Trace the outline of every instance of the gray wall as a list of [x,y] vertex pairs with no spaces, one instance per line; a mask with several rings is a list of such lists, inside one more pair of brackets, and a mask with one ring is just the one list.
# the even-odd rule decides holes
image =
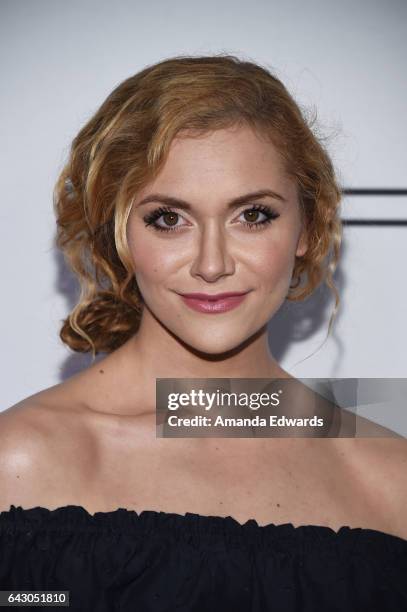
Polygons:
[[[109,93],[122,80],[149,64],[179,53],[202,54],[224,51],[268,64],[303,106],[317,108],[321,130],[331,137],[329,148],[343,184],[349,187],[406,187],[406,98],[407,4],[404,0],[372,1],[294,1],[232,0],[130,2],[38,0],[34,1],[2,1],[0,5],[2,74],[1,113],[1,255],[2,267],[1,338],[2,403],[4,408],[41,389],[53,385],[89,363],[89,358],[72,354],[58,339],[60,323],[72,304],[74,282],[52,246],[55,224],[52,209],[52,188],[66,156],[71,139]],[[404,377],[406,373],[405,302],[407,295],[404,273],[407,227],[350,227],[345,228],[342,262],[337,277],[342,303],[334,334],[313,356],[298,364],[323,343],[333,303],[323,291],[303,304],[284,307],[270,324],[270,345],[284,367],[299,377]],[[343,203],[343,217],[407,218],[407,197],[347,197]]]

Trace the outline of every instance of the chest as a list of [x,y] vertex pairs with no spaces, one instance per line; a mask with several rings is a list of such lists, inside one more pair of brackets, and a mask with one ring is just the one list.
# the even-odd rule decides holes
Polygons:
[[123,507],[141,512],[146,509],[182,514],[189,512],[206,515],[232,516],[242,523],[253,517],[259,524],[282,523],[327,525],[337,530],[341,525],[383,527],[385,519],[378,514],[374,501],[361,490],[360,483],[351,477],[346,467],[334,459],[334,454],[307,451],[303,456],[286,453],[267,453],[267,446],[260,450],[249,444],[246,450],[227,440],[219,440],[219,445],[211,447],[209,454],[206,448],[184,446],[178,449],[174,446],[179,440],[154,441],[158,444],[139,444],[135,453],[126,446],[116,447],[115,452],[105,451],[94,465],[94,477],[84,490],[87,506],[96,510],[108,511]]

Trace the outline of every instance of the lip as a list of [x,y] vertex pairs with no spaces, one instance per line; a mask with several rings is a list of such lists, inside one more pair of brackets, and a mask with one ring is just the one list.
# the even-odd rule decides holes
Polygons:
[[244,292],[227,292],[215,294],[195,293],[187,293],[179,294],[184,297],[193,299],[210,300],[215,300],[232,297],[245,295],[248,291]]
[[193,310],[209,314],[217,314],[229,311],[235,308],[243,302],[249,291],[243,293],[233,292],[215,294],[209,295],[211,294],[194,293],[190,294],[180,294],[180,296],[186,305]]

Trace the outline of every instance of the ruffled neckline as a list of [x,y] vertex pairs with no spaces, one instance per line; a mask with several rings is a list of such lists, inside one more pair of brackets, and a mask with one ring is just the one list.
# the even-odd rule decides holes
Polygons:
[[9,510],[0,512],[0,531],[12,532],[23,531],[31,533],[36,530],[51,532],[105,532],[111,535],[125,533],[140,537],[153,537],[182,539],[194,544],[225,544],[239,547],[243,544],[252,547],[280,550],[300,548],[304,550],[326,545],[344,553],[384,553],[397,556],[401,554],[407,557],[407,539],[388,533],[370,528],[342,526],[336,531],[331,527],[312,524],[296,526],[289,523],[259,525],[255,519],[250,519],[243,523],[231,516],[204,515],[190,512],[183,514],[152,510],[137,511],[124,508],[92,514],[81,505],[67,505],[51,509],[40,506],[24,508],[12,504]]

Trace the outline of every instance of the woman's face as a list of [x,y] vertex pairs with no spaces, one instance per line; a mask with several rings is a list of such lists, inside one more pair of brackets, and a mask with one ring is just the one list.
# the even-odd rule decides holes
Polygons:
[[[128,220],[127,237],[136,279],[147,309],[165,328],[194,349],[209,354],[221,353],[235,348],[265,326],[284,301],[289,289],[296,255],[301,257],[306,252],[306,237],[302,229],[300,211],[295,182],[286,176],[276,148],[269,142],[260,138],[248,127],[239,126],[213,132],[201,137],[177,137],[172,143],[166,163],[156,178],[139,192],[135,200]],[[189,306],[179,294],[196,293],[212,294],[228,292],[247,292],[242,301],[232,309],[212,312],[200,311]]]

